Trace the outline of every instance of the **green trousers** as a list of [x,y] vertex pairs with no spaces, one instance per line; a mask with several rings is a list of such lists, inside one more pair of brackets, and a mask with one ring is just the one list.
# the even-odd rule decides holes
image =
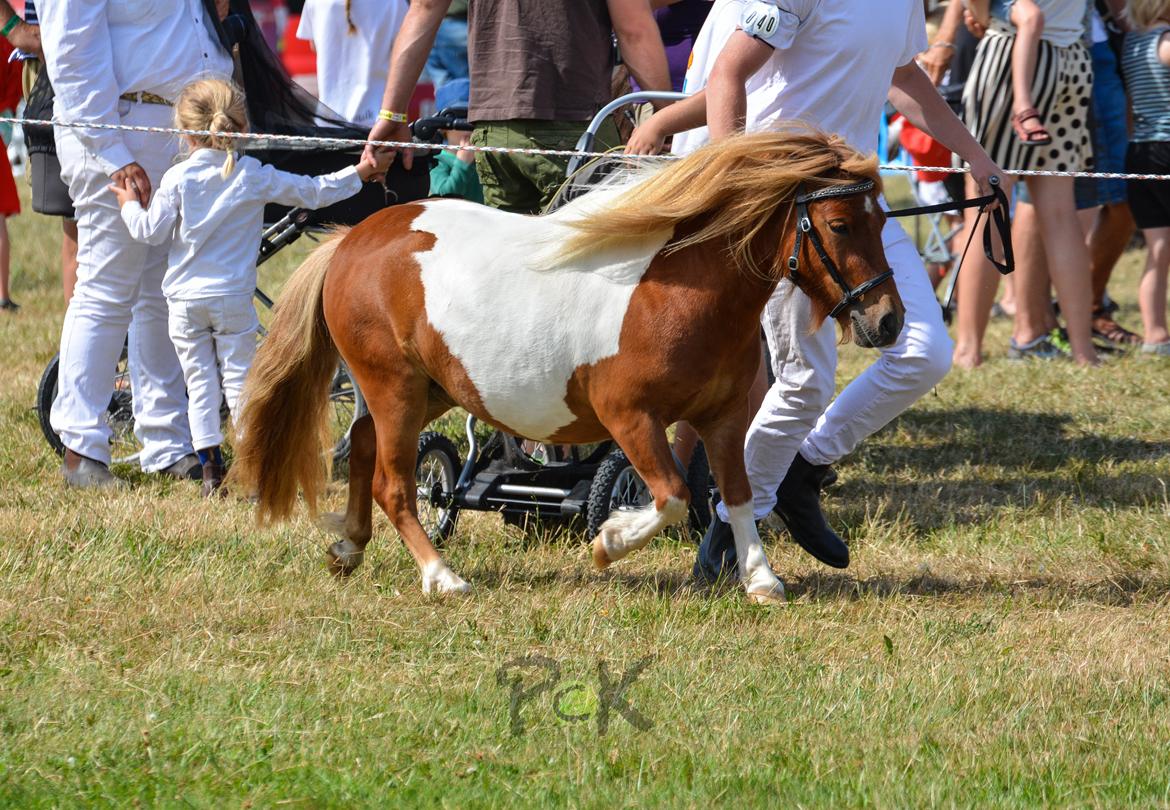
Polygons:
[[[570,158],[538,155],[477,152],[476,165],[483,191],[484,200],[487,205],[506,211],[529,214],[539,213],[553,197],[566,179],[566,171]],[[476,146],[573,150],[587,123],[532,120],[478,121],[470,142]],[[592,151],[603,151],[621,143],[616,128],[611,121],[607,121],[598,133]]]

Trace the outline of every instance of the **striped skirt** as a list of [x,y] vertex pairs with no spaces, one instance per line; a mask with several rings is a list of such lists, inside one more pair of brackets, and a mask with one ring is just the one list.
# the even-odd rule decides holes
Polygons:
[[1087,50],[1080,42],[1065,48],[1041,40],[1032,91],[1033,99],[1043,124],[1053,139],[1051,144],[1043,146],[1026,146],[1016,137],[1011,124],[1013,103],[1011,54],[1015,36],[992,29],[980,42],[964,92],[964,123],[996,163],[1006,170],[1030,170],[1085,171],[1092,168],[1093,158],[1089,119],[1092,85],[1092,64]]

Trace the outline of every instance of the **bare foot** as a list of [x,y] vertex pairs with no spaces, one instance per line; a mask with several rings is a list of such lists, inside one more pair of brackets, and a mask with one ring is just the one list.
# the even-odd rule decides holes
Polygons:
[[971,351],[957,347],[953,354],[953,365],[958,368],[969,370],[979,367],[982,363],[982,356],[980,351]]

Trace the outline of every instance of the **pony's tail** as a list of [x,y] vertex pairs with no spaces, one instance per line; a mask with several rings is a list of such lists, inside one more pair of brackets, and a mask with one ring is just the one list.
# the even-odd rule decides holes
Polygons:
[[328,438],[328,391],[338,363],[338,353],[325,321],[322,305],[323,283],[342,234],[317,248],[292,275],[282,291],[270,331],[259,348],[242,395],[231,483],[240,492],[257,495],[257,519],[261,524],[286,519],[293,511],[299,489],[303,491],[311,512],[315,515],[317,498],[324,485],[328,465],[324,451]]

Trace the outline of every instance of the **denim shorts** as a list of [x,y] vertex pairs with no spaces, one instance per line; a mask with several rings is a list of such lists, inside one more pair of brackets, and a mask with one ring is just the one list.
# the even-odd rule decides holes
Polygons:
[[[1099,172],[1124,173],[1128,138],[1127,121],[1127,98],[1118,70],[1116,58],[1108,43],[1095,43],[1091,49],[1094,82],[1092,96],[1092,120],[1093,148],[1095,160],[1094,169]],[[1078,177],[1075,182],[1076,203],[1078,210],[1127,201],[1126,184],[1124,180],[1100,180]]]

